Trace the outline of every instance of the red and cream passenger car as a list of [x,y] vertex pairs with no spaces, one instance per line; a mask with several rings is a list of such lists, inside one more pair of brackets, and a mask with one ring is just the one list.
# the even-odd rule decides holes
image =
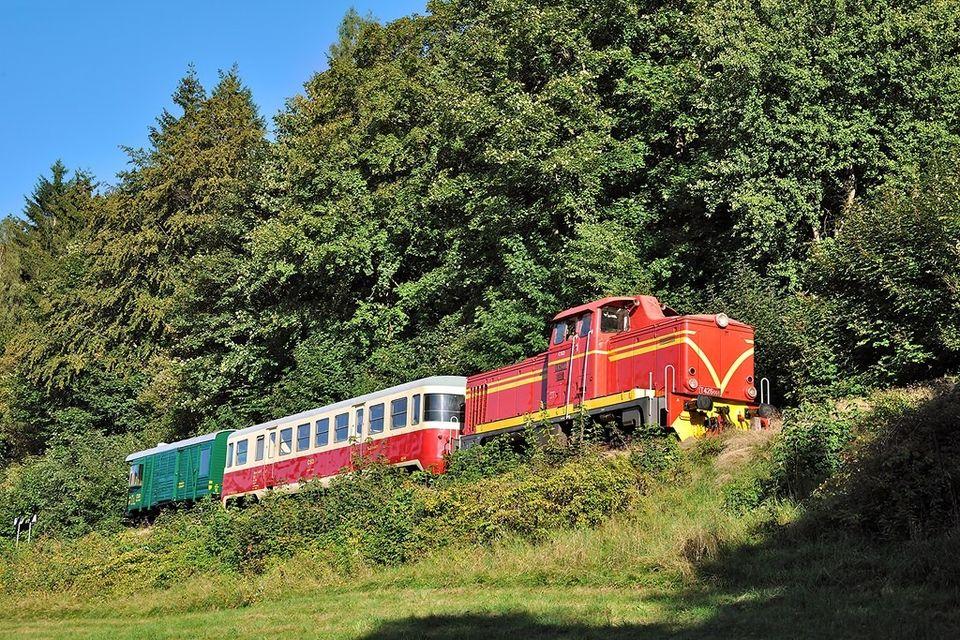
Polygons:
[[227,455],[222,494],[223,501],[247,495],[260,495],[272,488],[297,489],[302,482],[315,479],[327,479],[352,468],[357,459],[381,459],[392,465],[442,472],[446,456],[456,445],[462,421],[466,378],[454,376],[435,376],[414,381],[326,406],[270,421],[233,432],[227,440]]

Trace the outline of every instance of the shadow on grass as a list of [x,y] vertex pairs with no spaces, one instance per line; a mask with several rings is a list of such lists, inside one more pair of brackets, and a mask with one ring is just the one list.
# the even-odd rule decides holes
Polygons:
[[473,613],[389,621],[364,638],[368,640],[592,639],[757,638],[906,638],[913,640],[960,638],[960,530],[956,522],[960,475],[960,437],[954,434],[960,401],[957,389],[951,385],[931,400],[910,408],[884,408],[871,415],[871,436],[859,450],[850,471],[839,475],[798,524],[758,531],[755,544],[724,548],[698,566],[696,586],[647,597],[658,621],[645,625],[641,612],[626,605],[607,619],[630,621],[621,625],[593,624],[561,609],[536,615],[522,611],[503,614]]
[[[922,576],[904,577],[895,565],[908,564],[910,554],[926,555],[937,550],[872,545],[840,539],[802,540],[786,535],[724,553],[702,570],[698,588],[661,593],[645,599],[657,613],[656,622],[644,623],[641,612],[626,606],[609,617],[626,621],[621,624],[593,623],[574,612],[556,608],[548,613],[517,611],[501,614],[471,613],[409,618],[389,621],[362,638],[366,640],[551,640],[559,639],[612,640],[747,638],[901,639],[918,640],[960,638],[960,594],[956,589],[925,581]],[[469,606],[470,594],[464,593],[464,600]]]
[[527,613],[519,612],[506,614],[471,614],[409,618],[387,622],[370,634],[364,640],[410,640],[414,639],[431,640],[534,640],[563,638],[593,640],[618,640],[672,637],[671,631],[657,625],[645,626],[615,626],[605,625],[595,626],[579,623],[554,623],[541,620]]

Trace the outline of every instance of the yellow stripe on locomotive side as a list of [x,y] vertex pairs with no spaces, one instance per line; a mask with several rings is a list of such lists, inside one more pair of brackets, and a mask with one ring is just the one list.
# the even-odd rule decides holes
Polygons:
[[[735,372],[745,360],[755,353],[752,347],[741,353],[726,372],[721,380],[709,357],[691,337],[697,331],[683,330],[608,351],[589,351],[590,355],[608,355],[611,363],[686,343],[706,367],[714,386],[723,394]],[[543,371],[530,371],[492,382],[483,393],[491,394],[543,381]],[[547,364],[548,367],[569,362],[571,358],[560,358]],[[573,360],[584,357],[582,353],[573,355]],[[473,395],[468,388],[466,397],[469,398]]]
[[[527,414],[477,425],[475,430],[477,434],[500,430],[522,425],[529,421],[549,420],[578,411],[581,405],[576,403],[572,403],[564,406],[548,409],[532,414]],[[627,391],[586,401],[582,405],[584,409],[588,411],[599,409],[604,407],[633,401],[643,397],[653,397],[653,391],[646,389],[632,389]]]
[[[541,381],[543,377],[542,370],[525,372],[488,383],[487,394],[527,384]],[[607,355],[640,348],[657,342],[670,341],[679,336],[694,335],[697,331],[689,330],[680,330],[672,333],[651,338],[610,350],[590,350],[588,355]],[[546,364],[551,366],[569,361],[567,356]],[[611,356],[610,360],[613,361],[636,354],[631,351],[629,355],[619,355],[615,357]],[[672,346],[677,342],[672,342],[668,344],[654,345],[658,348]],[[583,352],[573,355],[573,360],[585,357]],[[646,349],[642,352],[651,351],[657,349]],[[469,389],[466,397],[472,396]]]
[[665,337],[660,339],[661,341],[654,344],[648,344],[645,346],[636,347],[628,351],[623,352],[610,355],[609,360],[613,362],[623,359],[633,357],[684,343],[690,339],[684,337],[675,337],[671,338]]

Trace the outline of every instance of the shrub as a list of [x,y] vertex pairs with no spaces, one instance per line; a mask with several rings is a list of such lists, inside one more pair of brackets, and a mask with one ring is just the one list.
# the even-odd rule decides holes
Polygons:
[[960,391],[952,384],[935,390],[933,394],[893,392],[878,393],[872,400],[874,407],[863,419],[864,429],[837,472],[824,487],[822,501],[817,505],[820,518],[836,525],[857,530],[872,536],[893,539],[926,539],[960,527],[960,443],[956,436],[956,417],[960,409]]
[[960,251],[960,175],[955,157],[944,157],[929,163],[916,184],[898,188],[887,187],[869,206],[853,206],[839,222],[837,235],[816,244],[811,256],[810,286],[830,306],[833,323],[855,372],[866,372],[877,382],[887,383],[920,380],[956,368],[960,362]]
[[842,460],[842,453],[853,437],[853,422],[857,414],[854,410],[837,410],[832,404],[804,402],[797,408],[785,412],[783,429],[772,451],[773,466],[766,478],[758,476],[757,481],[767,485],[766,492],[771,495],[801,499],[808,497],[822,482],[840,467]]
[[[108,532],[119,529],[125,509],[127,467],[122,461],[127,452],[137,449],[131,436],[105,436],[95,431],[52,446],[45,454],[6,467],[0,477],[0,523],[11,523],[16,515],[38,514],[36,534],[74,536],[97,530]],[[13,528],[3,525],[0,535],[12,536]]]

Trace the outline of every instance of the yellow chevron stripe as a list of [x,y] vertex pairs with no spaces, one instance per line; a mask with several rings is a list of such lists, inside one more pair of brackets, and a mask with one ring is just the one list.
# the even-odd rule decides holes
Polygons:
[[722,396],[734,373],[746,359],[754,354],[754,349],[750,348],[741,354],[734,362],[728,370],[720,387]]
[[[754,354],[754,348],[749,348],[742,353],[725,373],[724,378],[721,380],[712,362],[697,343],[687,336],[696,332],[688,331],[682,331],[655,339],[661,341],[651,345],[649,340],[638,344],[643,346],[630,345],[631,350],[623,352],[621,348],[607,352],[597,350],[589,353],[599,355],[610,353],[609,361],[613,362],[685,343],[694,351],[706,368],[715,387],[719,389],[722,396],[734,373],[745,360]],[[493,393],[543,381],[542,371],[534,371],[525,373],[492,383],[486,390],[487,395]],[[566,363],[569,358],[561,358],[548,364],[548,366]],[[583,357],[583,353],[574,355],[574,359]],[[467,399],[472,395],[468,390]]]

